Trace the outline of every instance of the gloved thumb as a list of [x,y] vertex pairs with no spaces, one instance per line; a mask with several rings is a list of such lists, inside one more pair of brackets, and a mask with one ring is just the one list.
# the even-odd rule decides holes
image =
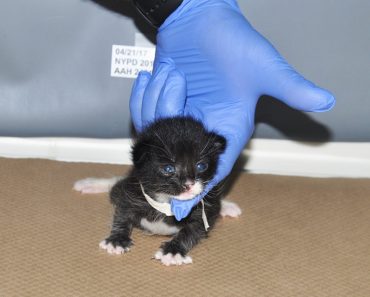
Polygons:
[[330,110],[335,104],[335,98],[330,92],[315,85],[311,82],[307,80],[297,72],[282,58],[278,57],[272,66],[269,73],[270,76],[268,80],[269,84],[266,94],[276,98],[293,108],[303,111],[322,112]]

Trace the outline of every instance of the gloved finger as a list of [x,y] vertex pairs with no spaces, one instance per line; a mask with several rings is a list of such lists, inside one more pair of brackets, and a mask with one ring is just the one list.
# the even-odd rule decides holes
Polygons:
[[[248,122],[249,124],[245,127],[239,127],[240,134],[236,135],[237,134],[223,134],[227,141],[226,149],[220,156],[218,162],[217,170],[213,178],[207,185],[199,196],[202,198],[215,186],[225,179],[231,172],[233,168],[235,163],[243,150],[247,142],[250,138],[253,132],[254,127],[252,122]],[[253,114],[250,119],[254,118]],[[242,122],[247,122],[245,121],[239,121]]]
[[151,79],[146,88],[144,95],[142,104],[141,117],[143,126],[147,125],[155,120],[155,113],[158,100],[160,96],[161,91],[164,86],[168,76],[169,72],[174,69],[174,65],[169,63],[159,63],[158,67],[155,69]]
[[129,104],[131,117],[132,121],[137,132],[140,132],[142,129],[142,121],[141,116],[142,104],[145,90],[149,82],[151,77],[150,73],[145,71],[141,71],[135,81],[132,88]]
[[293,108],[304,111],[322,112],[330,110],[335,104],[335,97],[328,91],[316,86],[311,82],[307,80],[297,72],[282,58],[280,56],[271,67],[273,67],[270,72],[271,77],[267,80],[270,81],[270,87],[267,94],[280,100]]
[[184,110],[186,98],[186,81],[185,77],[183,73],[175,69],[169,72],[167,79],[164,86],[161,91],[156,107],[155,118],[163,118],[177,116],[181,116],[184,114]]
[[232,151],[225,151],[225,153],[220,156],[216,173],[213,178],[208,184],[200,195],[203,195],[207,193],[215,186],[227,177],[231,172],[235,163],[239,156],[243,148],[239,149],[241,150],[229,149]]
[[193,207],[197,204],[198,204],[201,198],[192,198],[194,199],[184,201],[184,200],[171,199],[171,210],[175,217],[177,221],[181,221],[183,218],[187,217]]

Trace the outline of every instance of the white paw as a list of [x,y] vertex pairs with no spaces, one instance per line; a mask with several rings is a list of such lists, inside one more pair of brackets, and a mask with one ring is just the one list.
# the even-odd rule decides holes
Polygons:
[[156,252],[154,257],[156,260],[160,260],[162,264],[166,266],[174,265],[191,264],[192,262],[192,258],[189,256],[184,256],[186,257],[181,256],[178,252],[176,255],[174,255],[170,253],[164,255],[162,250],[160,250]]
[[73,189],[82,193],[83,194],[89,194],[104,193],[109,192],[112,187],[118,180],[122,179],[122,177],[114,177],[109,179],[101,178],[88,178],[76,181],[73,187]]
[[107,243],[106,240],[104,240],[100,242],[99,245],[100,248],[106,250],[109,254],[118,255],[126,253],[130,251],[130,248],[126,247],[126,248],[119,246],[114,247],[112,243]]
[[226,200],[222,200],[221,202],[221,206],[220,215],[223,217],[229,216],[230,217],[236,218],[240,216],[242,212],[240,208],[236,203]]

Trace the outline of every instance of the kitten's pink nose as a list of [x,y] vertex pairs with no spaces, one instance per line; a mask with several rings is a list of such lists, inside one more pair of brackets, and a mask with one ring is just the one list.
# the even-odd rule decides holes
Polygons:
[[186,191],[190,191],[193,186],[194,186],[195,182],[191,180],[186,180],[186,181],[183,186],[183,187]]

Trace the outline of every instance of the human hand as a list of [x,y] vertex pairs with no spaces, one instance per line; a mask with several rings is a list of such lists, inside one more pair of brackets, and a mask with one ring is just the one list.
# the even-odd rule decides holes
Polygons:
[[[278,99],[297,110],[321,112],[331,109],[336,101],[331,93],[306,80],[289,65],[269,42],[252,27],[242,14],[235,0],[185,0],[179,8],[167,18],[158,31],[156,57],[154,71],[152,79],[147,73],[140,77],[136,83],[137,92],[147,93],[144,103],[136,103],[133,99],[131,105],[144,116],[138,120],[138,116],[132,113],[135,127],[140,128],[147,121],[151,121],[160,116],[179,115],[190,115],[202,121],[206,128],[224,136],[227,140],[227,149],[220,159],[217,173],[201,195],[189,201],[172,200],[172,210],[178,220],[186,216],[206,193],[229,174],[237,158],[252,134],[254,127],[254,115],[258,98],[262,95],[269,95]],[[160,81],[166,84],[167,94],[163,97],[162,87]],[[175,71],[177,80],[170,79],[174,74],[169,75],[170,71]],[[186,78],[186,83],[180,83],[184,78],[182,72]],[[155,94],[149,100],[149,94]],[[173,97],[169,95],[175,90]]]

